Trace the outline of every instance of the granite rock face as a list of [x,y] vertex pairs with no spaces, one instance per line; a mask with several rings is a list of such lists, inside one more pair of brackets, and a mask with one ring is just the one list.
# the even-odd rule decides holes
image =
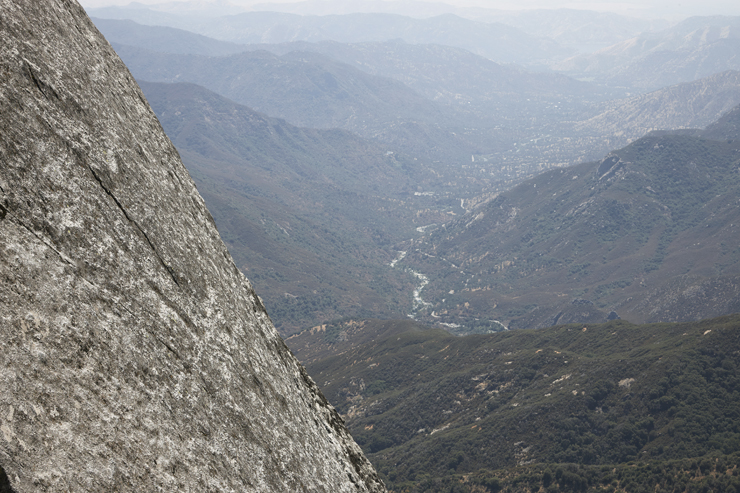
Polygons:
[[0,0],[0,297],[0,461],[15,491],[325,491],[329,492],[384,491],[383,484],[334,411],[277,334],[258,296],[232,261],[198,192],[128,70],[74,0]]

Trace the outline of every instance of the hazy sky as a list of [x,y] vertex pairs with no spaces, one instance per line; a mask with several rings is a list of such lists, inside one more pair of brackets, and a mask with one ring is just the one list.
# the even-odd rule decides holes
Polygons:
[[[443,0],[439,3],[445,3],[458,6],[475,6],[496,9],[517,10],[535,8],[569,8],[589,10],[608,11],[633,15],[678,18],[694,15],[740,15],[740,0],[661,0],[622,1],[602,0],[571,0],[567,1],[555,0]],[[201,4],[215,1],[245,6],[256,3],[293,3],[297,0],[196,0]],[[96,7],[112,5],[124,5],[129,4],[131,0],[79,0],[84,7]],[[165,3],[160,0],[139,0],[138,3],[149,4]],[[346,0],[347,4],[353,0]]]

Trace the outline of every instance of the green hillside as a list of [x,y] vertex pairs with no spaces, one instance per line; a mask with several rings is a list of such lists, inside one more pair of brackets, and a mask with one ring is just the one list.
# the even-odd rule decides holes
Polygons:
[[462,324],[461,332],[488,329],[496,319],[511,328],[544,327],[559,323],[604,321],[611,311],[632,322],[696,320],[740,311],[740,221],[738,203],[740,192],[740,148],[735,111],[705,132],[697,131],[674,133],[653,133],[597,162],[548,171],[500,195],[461,218],[447,224],[422,239],[402,246],[409,252],[403,263],[431,279],[422,296],[428,305],[418,313],[421,321]]
[[[287,343],[301,356],[313,378],[344,417],[353,434],[394,491],[682,491],[737,491],[740,460],[740,315],[692,323],[636,325],[621,321],[595,325],[568,325],[543,329],[454,337],[444,331],[390,322],[349,322],[335,328],[330,326],[289,339]],[[337,334],[355,342],[341,347]],[[339,345],[332,356],[325,352],[332,342]]]

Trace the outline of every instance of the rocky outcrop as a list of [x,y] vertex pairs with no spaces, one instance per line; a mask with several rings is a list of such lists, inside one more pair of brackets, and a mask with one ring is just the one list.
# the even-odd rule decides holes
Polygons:
[[382,483],[345,428],[341,420],[281,340],[248,280],[236,268],[187,172],[127,69],[74,0],[0,0],[0,345],[0,461],[15,491],[385,491]]

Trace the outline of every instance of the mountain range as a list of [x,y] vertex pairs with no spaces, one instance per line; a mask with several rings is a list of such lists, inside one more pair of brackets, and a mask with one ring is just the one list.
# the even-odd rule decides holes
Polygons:
[[[156,100],[167,92],[161,89],[150,94],[153,104],[198,182],[231,248],[243,268],[254,265],[250,274],[263,292],[283,333],[290,333],[316,321],[376,312],[390,316],[409,312],[409,273],[387,268],[395,255],[390,246],[418,236],[417,228],[442,224],[463,211],[460,202],[469,210],[509,186],[548,167],[598,158],[654,129],[705,125],[740,100],[736,71],[622,100],[599,102],[603,97],[589,85],[556,75],[532,73],[486,60],[463,50],[437,45],[412,45],[399,41],[386,43],[343,44],[334,42],[247,46],[248,50],[265,47],[272,51],[250,51],[224,57],[175,55],[116,45],[139,80],[195,80],[248,103],[267,104],[269,113],[289,112],[299,123],[329,126],[354,103],[375,121],[367,125],[381,133],[366,132],[375,142],[365,142],[346,132],[332,131],[329,155],[320,149],[326,138],[261,115],[236,124],[230,117],[237,105],[196,89],[181,90],[176,108],[167,109]],[[453,297],[437,296],[440,309],[423,320],[461,325],[461,331],[495,329],[523,316],[514,305],[492,317],[485,302],[471,304],[464,310],[444,305]],[[317,168],[344,159],[364,164],[356,168],[355,176],[334,182],[349,193],[345,198],[325,193],[324,180],[313,181],[289,169],[294,163],[310,163]],[[147,27],[144,38],[125,34],[132,26],[114,21],[107,24],[115,35],[143,45],[149,39],[158,40],[154,48],[166,50],[180,40],[192,40],[182,46],[198,46],[202,39],[183,32]],[[602,306],[576,305],[550,313],[549,302],[529,302],[542,317],[521,323],[548,324],[562,311],[602,318],[617,308],[602,300]],[[301,233],[289,239],[284,233],[267,237],[264,217],[257,220],[256,211],[263,211],[276,234],[288,224],[305,233],[320,225],[345,243],[309,240]],[[346,206],[349,195],[368,197],[361,187],[383,191],[381,203],[364,209]],[[286,101],[269,82],[279,70],[300,89]],[[253,187],[234,187],[233,183],[255,180],[275,188],[271,199],[253,197]],[[267,166],[244,165],[245,161],[270,163],[284,179],[278,187],[260,175]],[[273,125],[284,133],[269,133],[271,146],[259,145],[246,129],[262,136]],[[491,133],[458,126],[464,114]],[[311,202],[332,209],[334,216],[312,214]],[[341,168],[331,164],[318,174],[325,180]],[[395,98],[407,99],[407,106],[374,103]],[[308,279],[324,279],[321,289],[306,289]],[[529,201],[521,210],[550,206],[542,201]],[[460,251],[475,257],[486,253],[467,246]],[[378,171],[358,180],[363,165]],[[592,90],[592,102],[585,105],[581,90]],[[345,118],[345,128],[358,131],[356,120]],[[491,135],[489,150],[478,145],[485,135]],[[444,75],[462,71],[470,75],[464,80]],[[339,89],[316,83],[335,78]],[[414,268],[428,276],[438,269]],[[485,113],[496,114],[496,120],[485,122]],[[318,104],[307,96],[313,91],[320,99]],[[238,111],[247,116],[251,110],[242,106]],[[261,122],[262,128],[252,127],[246,122]],[[460,292],[464,285],[445,287]],[[186,120],[199,121],[198,125],[185,125]],[[362,220],[377,226],[363,228]],[[321,145],[304,146],[313,139]],[[527,128],[539,119],[539,128]],[[345,268],[354,274],[342,277]],[[538,112],[528,116],[526,107]]]
[[293,125],[317,128],[341,128],[352,131],[366,138],[374,138],[390,146],[395,151],[402,149],[407,153],[426,161],[449,161],[456,163],[469,160],[471,146],[480,141],[480,131],[470,137],[455,130],[464,128],[462,118],[449,109],[428,100],[398,81],[369,74],[316,53],[293,52],[280,56],[264,51],[251,51],[225,57],[163,54],[137,48],[115,45],[118,53],[139,80],[157,82],[191,82],[202,86],[234,101],[274,117],[284,118]]
[[562,132],[572,136],[569,140],[561,139],[557,149],[562,155],[579,156],[579,162],[599,159],[612,150],[626,145],[654,130],[702,128],[713,122],[740,103],[740,71],[726,71],[694,81],[670,86],[636,96],[608,101],[601,106],[599,113],[585,120],[563,123],[564,128]]
[[[714,75],[696,82],[624,98],[625,93],[553,74],[529,72],[515,66],[501,65],[461,49],[439,45],[414,45],[398,40],[389,42],[349,44],[333,42],[243,45],[245,51],[267,50],[282,58],[304,52],[313,52],[371,75],[397,80],[435,107],[437,116],[410,111],[400,120],[380,109],[371,128],[361,128],[328,109],[355,104],[345,100],[331,101],[324,112],[315,112],[303,102],[287,113],[283,107],[261,106],[269,114],[287,117],[295,124],[328,126],[345,123],[345,128],[379,139],[432,161],[453,161],[456,165],[437,171],[448,177],[459,173],[459,165],[472,154],[480,157],[482,162],[505,162],[508,172],[499,167],[491,168],[509,187],[513,179],[550,167],[596,159],[612,149],[625,145],[651,129],[683,128],[706,125],[738,102],[732,85],[734,81],[731,75]],[[209,80],[225,72],[227,80],[242,77],[240,70],[249,71],[248,79],[253,80],[253,70],[268,71],[257,77],[269,77],[270,65],[220,70],[221,64],[238,63],[239,56],[209,63],[192,75],[192,66],[201,64],[186,56],[163,63],[165,56],[148,51],[168,52],[202,46],[203,38],[187,31],[129,24],[121,21],[101,20],[101,30],[115,43],[129,43],[147,51],[119,48],[139,79],[166,81],[185,80],[202,84],[244,104],[254,105],[271,96],[272,88],[254,84],[248,89],[257,92],[247,100],[240,100],[235,88],[224,90],[223,83]],[[331,72],[340,85],[353,85],[354,71]],[[322,58],[312,70],[323,71]],[[215,54],[206,50],[192,48],[195,53]],[[394,121],[391,131],[384,130],[389,121]],[[304,110],[312,111],[307,115],[295,115]],[[332,95],[324,92],[321,96],[331,99]],[[452,75],[465,72],[466,78]],[[532,162],[544,165],[533,169]],[[453,181],[465,182],[457,175]]]
[[[532,126],[543,120],[555,127],[562,114],[584,113],[583,108],[589,106],[573,96],[546,95],[547,105],[540,100],[523,103],[524,110],[508,101],[506,93],[482,95],[472,104],[446,104],[428,99],[399,81],[365,72],[317,53],[292,51],[280,56],[264,51],[251,51],[225,57],[167,54],[113,44],[139,81],[196,83],[232,100],[273,116],[284,118],[293,125],[323,128],[340,127],[384,144],[392,152],[401,152],[415,158],[437,178],[428,184],[427,191],[469,199],[488,189],[506,186],[541,169],[539,162],[532,170],[532,160],[524,157],[503,167],[488,167],[486,172],[471,176],[468,166],[472,155],[489,155],[506,152],[519,140],[536,138],[543,130]],[[517,80],[533,88],[537,85],[545,85],[546,78],[529,77],[516,71],[503,71],[513,83]],[[477,87],[485,87],[485,79],[481,79]],[[559,132],[553,139],[561,139]]]
[[[426,161],[439,162],[438,172],[445,176],[441,183],[466,181],[459,176],[459,164],[469,161],[471,154],[488,155],[506,151],[518,140],[540,136],[544,125],[557,130],[557,123],[566,120],[580,120],[597,114],[597,105],[615,94],[560,75],[531,73],[517,67],[501,65],[461,49],[436,45],[413,45],[400,41],[351,45],[332,42],[244,46],[250,52],[220,58],[169,53],[188,46],[202,46],[202,39],[184,31],[138,26],[134,29],[120,21],[103,21],[100,26],[139,80],[162,82],[192,82],[206,87],[231,99],[273,116],[285,118],[295,125],[324,128],[341,127],[369,138],[375,138]],[[457,72],[468,74],[464,78],[456,77]],[[272,56],[258,50],[270,50]],[[193,49],[200,54],[207,50]]]
[[[342,43],[331,41],[233,45],[178,29],[142,25],[120,20],[96,19],[99,28],[111,42],[117,45],[133,46],[162,53],[221,56],[238,47],[243,51],[266,50],[280,56],[295,52],[314,52],[351,66],[369,74],[398,80],[428,99],[449,104],[464,105],[474,110],[482,105],[480,112],[502,112],[502,108],[488,107],[486,103],[492,101],[499,105],[515,102],[531,111],[537,107],[536,103],[525,105],[528,99],[548,102],[579,97],[586,101],[605,99],[621,93],[605,92],[595,85],[579,82],[558,74],[530,72],[516,66],[497,63],[463,49],[439,44],[412,44],[399,39],[384,42]],[[464,73],[465,77],[454,75]]]
[[[328,41],[314,43],[302,42],[251,45],[250,49],[264,49],[281,55],[294,51],[316,52],[333,59],[347,64],[370,74],[398,80],[428,99],[448,105],[453,105],[465,112],[476,112],[476,121],[488,121],[494,123],[510,120],[514,105],[521,111],[532,111],[538,106],[564,99],[572,102],[577,98],[584,108],[589,101],[600,101],[614,96],[614,92],[606,91],[593,84],[578,81],[558,74],[527,71],[519,66],[508,64],[501,64],[466,50],[441,44],[411,44],[399,39],[385,42],[343,43]],[[572,114],[562,114],[561,119],[573,118]]]
[[570,9],[552,9],[504,10],[476,7],[456,7],[450,4],[414,1],[361,1],[350,2],[321,0],[292,3],[259,4],[239,6],[209,4],[208,8],[185,2],[144,7],[134,4],[127,6],[90,9],[93,15],[111,18],[131,18],[147,24],[171,25],[172,18],[161,14],[176,14],[180,17],[185,16],[215,17],[248,12],[272,11],[307,16],[345,15],[350,14],[393,14],[419,19],[426,19],[447,14],[453,14],[472,21],[503,24],[520,30],[534,37],[552,39],[567,49],[588,52],[607,47],[645,32],[663,29],[669,26],[669,22],[659,19],[646,19],[619,15],[612,13]]
[[632,87],[638,90],[652,90],[669,85],[696,80],[723,71],[740,69],[740,17],[695,17],[687,19],[675,26],[658,32],[646,33],[591,54],[582,54],[552,65],[553,69],[577,77],[585,77],[611,85]]
[[129,19],[144,24],[164,25],[183,29],[220,40],[244,44],[267,43],[279,43],[295,41],[322,41],[329,40],[348,43],[372,41],[379,42],[400,39],[413,44],[437,43],[462,48],[499,62],[539,65],[554,57],[562,58],[570,52],[561,48],[553,41],[528,35],[518,29],[499,23],[488,23],[469,20],[450,14],[446,14],[426,19],[418,19],[400,15],[375,13],[316,16],[304,16],[275,12],[251,12],[220,17],[189,17],[145,10],[139,11],[128,9],[91,9],[90,14],[96,17]]
[[670,86],[642,95],[606,103],[607,108],[600,114],[577,124],[575,131],[576,136],[585,133],[615,136],[620,133],[627,139],[633,140],[642,136],[653,130],[664,130],[706,127],[740,103],[740,71],[726,71],[695,81]]
[[413,119],[429,122],[442,119],[440,109],[399,82],[371,75],[314,53],[292,52],[281,57],[265,51],[252,51],[224,57],[164,54],[114,44],[118,53],[140,80],[155,82],[190,82],[200,85],[260,112],[288,120],[295,125],[317,128],[347,128],[361,134],[376,134],[396,119]]
[[431,281],[422,294],[426,304],[420,319],[489,329],[501,325],[511,328],[544,327],[559,323],[600,321],[618,315],[635,322],[696,320],[740,310],[738,275],[737,213],[740,178],[740,136],[736,135],[740,106],[704,131],[654,132],[596,162],[548,171],[494,198],[464,217],[448,222],[422,238],[402,247],[409,252],[402,264],[426,275]]
[[635,92],[651,91],[666,86],[695,80],[728,70],[740,70],[736,54],[738,16],[700,16],[689,18],[671,26],[664,22],[636,20],[611,14],[570,10],[538,10],[522,12],[504,12],[485,9],[463,9],[459,14],[467,18],[448,13],[425,18],[384,13],[356,13],[340,15],[299,15],[276,12],[249,12],[223,17],[177,15],[162,11],[116,7],[90,10],[95,15],[106,18],[131,19],[143,24],[165,25],[185,29],[225,41],[250,44],[268,43],[336,41],[341,43],[384,42],[399,39],[411,44],[439,44],[464,49],[497,62],[515,63],[540,70],[552,70],[581,79]]

